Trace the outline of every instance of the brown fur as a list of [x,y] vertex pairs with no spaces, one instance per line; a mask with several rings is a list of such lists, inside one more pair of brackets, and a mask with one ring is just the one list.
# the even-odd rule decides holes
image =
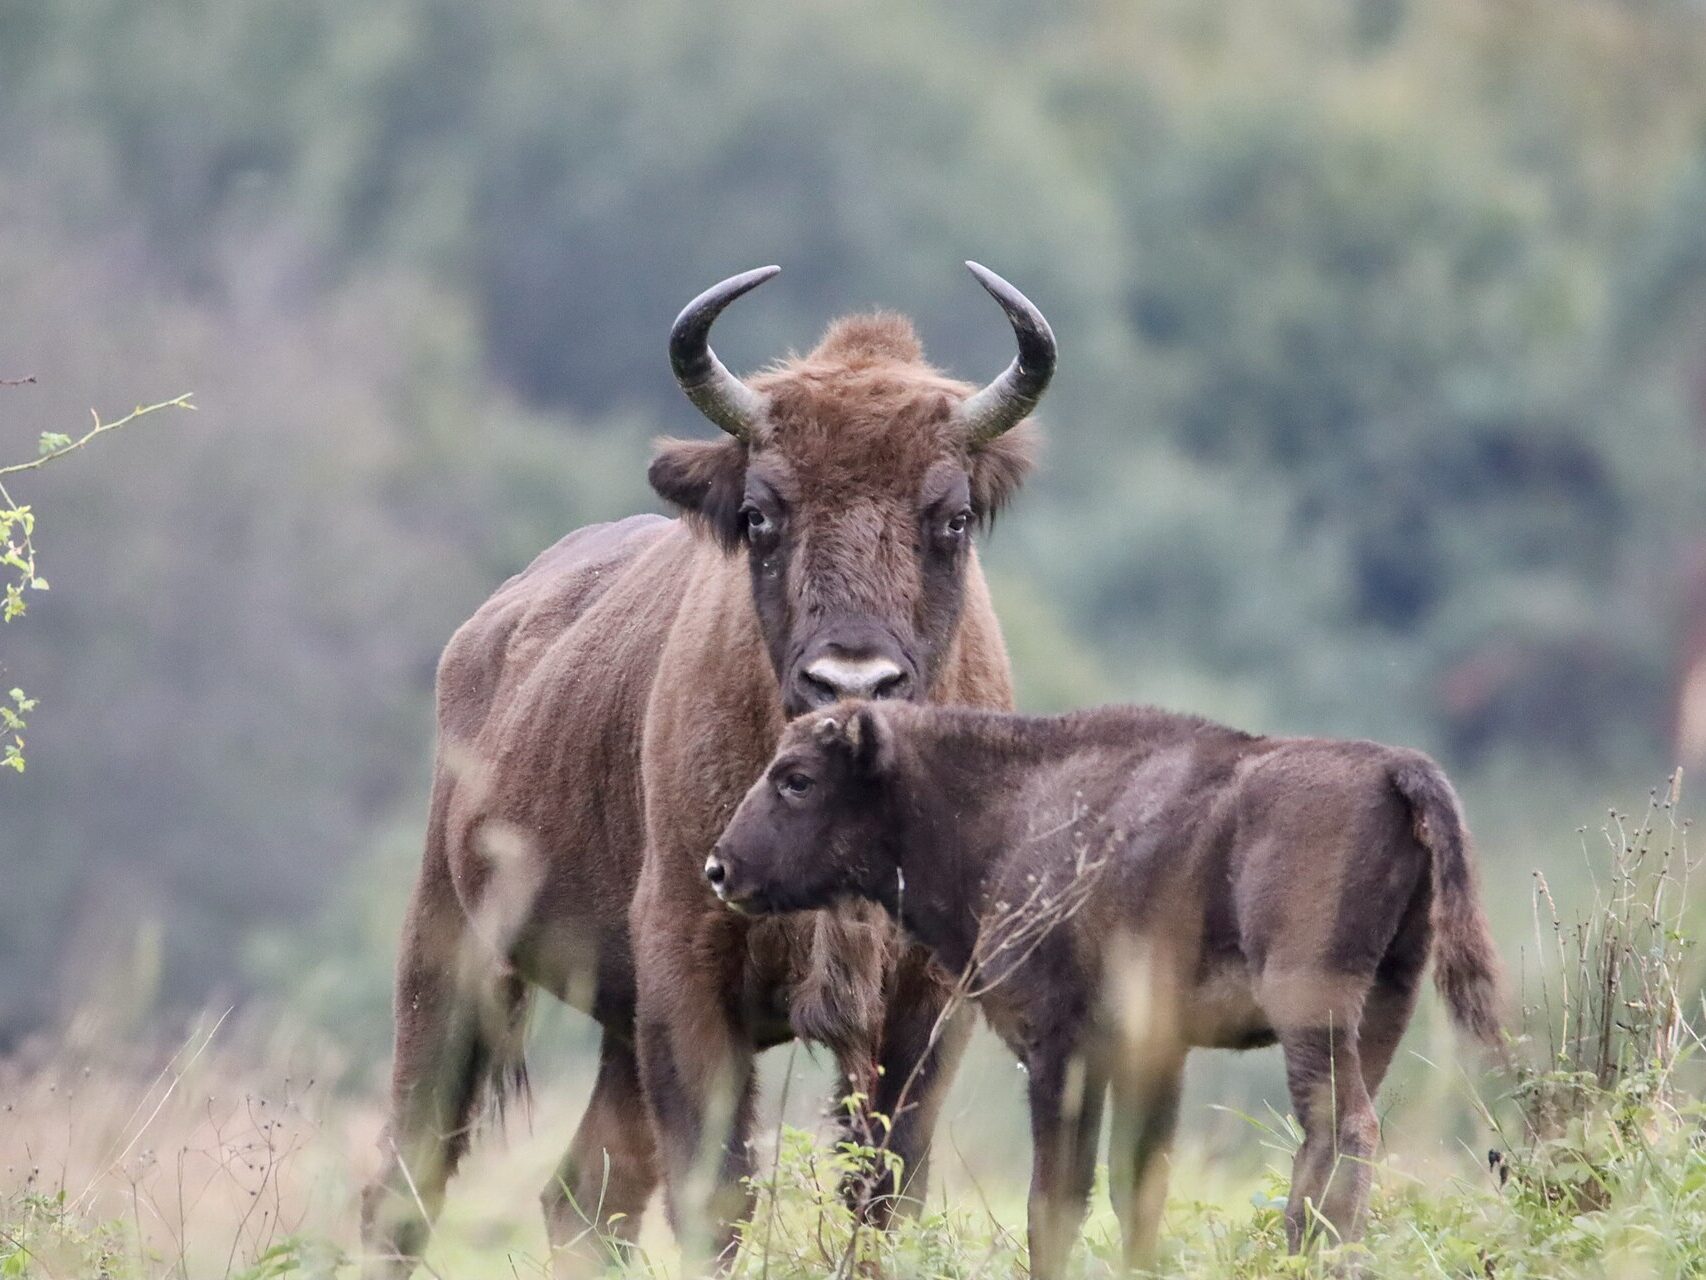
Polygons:
[[[1027,454],[1021,432],[969,451],[948,417],[968,389],[926,365],[906,321],[881,315],[838,322],[817,349],[752,379],[773,406],[751,440],[662,442],[650,474],[656,490],[684,511],[683,522],[645,516],[575,531],[500,588],[450,642],[438,672],[439,743],[426,847],[398,961],[396,1053],[384,1168],[365,1196],[365,1236],[375,1271],[402,1276],[413,1269],[469,1129],[481,1081],[518,1061],[520,1013],[529,989],[542,986],[604,1025],[600,1071],[584,1121],[543,1200],[559,1267],[592,1266],[631,1239],[655,1184],[664,1181],[672,1223],[688,1245],[726,1258],[743,1212],[754,1053],[797,1034],[831,1045],[849,1082],[875,1083],[873,1104],[894,1111],[893,1083],[918,1073],[925,1085],[895,1131],[911,1170],[923,1170],[931,1122],[965,1035],[961,1025],[936,1044],[927,1037],[945,999],[920,949],[901,947],[883,914],[856,907],[790,921],[744,921],[719,908],[701,873],[717,833],[772,751],[787,717],[815,695],[800,666],[813,652],[880,652],[905,670],[899,696],[1000,708],[1012,700],[1006,655],[971,541],[945,528],[959,507],[985,517],[1021,479]],[[899,1187],[860,1206],[881,1222]],[[768,512],[766,531],[748,532],[743,506]]]
[[1437,765],[1418,753],[1364,742],[1259,737],[1151,708],[1111,709],[1053,718],[853,702],[803,716],[786,731],[775,759],[738,808],[706,872],[724,899],[752,914],[816,908],[851,898],[880,902],[952,972],[961,972],[991,1024],[1028,1068],[1034,1143],[1030,1230],[1033,1276],[1060,1275],[1089,1192],[1104,1093],[1114,1097],[1111,1177],[1130,1262],[1149,1258],[1164,1197],[1164,1159],[1174,1126],[1183,1062],[1190,1048],[1283,1045],[1289,1089],[1306,1138],[1297,1156],[1286,1220],[1294,1249],[1320,1230],[1345,1241],[1360,1233],[1377,1130],[1373,1100],[1413,1009],[1421,973],[1432,954],[1437,984],[1457,1022],[1485,1043],[1499,1044],[1500,978],[1457,800]]

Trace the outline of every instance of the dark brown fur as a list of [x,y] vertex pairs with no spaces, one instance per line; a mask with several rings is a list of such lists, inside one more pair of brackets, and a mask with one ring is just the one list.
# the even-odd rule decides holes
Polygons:
[[1348,1241],[1360,1233],[1377,1130],[1373,1100],[1410,1016],[1427,959],[1454,1019],[1483,1042],[1499,1043],[1500,978],[1457,800],[1437,766],[1421,754],[1371,743],[1258,737],[1157,709],[1111,709],[1053,718],[857,703],[803,716],[786,731],[775,759],[738,808],[706,871],[726,900],[752,914],[804,909],[852,899],[880,902],[951,971],[962,973],[990,1023],[1028,1068],[1034,1142],[1030,1229],[1033,1276],[1060,1275],[1088,1196],[1105,1092],[1115,1100],[1110,1170],[1130,1262],[1147,1259],[1155,1238],[1184,1059],[1190,1047],[1284,1046],[1289,1090],[1306,1138],[1296,1160],[1286,1221],[1294,1249],[1319,1230]]
[[[839,321],[816,350],[753,379],[772,407],[752,440],[662,442],[650,473],[655,489],[685,513],[682,522],[644,516],[575,531],[501,588],[451,640],[438,672],[439,744],[425,854],[407,920],[397,979],[397,1044],[385,1166],[365,1196],[365,1237],[377,1271],[407,1275],[419,1255],[474,1116],[482,1076],[496,1081],[519,1061],[523,1003],[535,985],[592,1014],[605,1028],[599,1073],[586,1116],[543,1200],[559,1267],[594,1266],[631,1238],[661,1176],[678,1236],[723,1257],[750,1199],[744,1188],[754,1052],[797,1034],[830,1044],[849,1079],[890,1110],[892,1082],[920,1072],[926,1086],[896,1129],[896,1142],[921,1174],[931,1125],[966,1030],[960,1023],[936,1046],[926,1040],[945,997],[921,950],[901,947],[882,912],[860,905],[789,921],[745,921],[719,908],[701,873],[714,839],[810,689],[799,668],[813,652],[881,652],[905,671],[895,695],[1000,709],[1011,702],[1008,662],[969,535],[946,526],[990,517],[1022,478],[1028,455],[1024,428],[970,451],[948,417],[969,389],[928,367],[905,320],[882,315]],[[770,523],[749,534],[743,507],[762,508]],[[864,1207],[882,1221],[894,1198],[881,1193]]]

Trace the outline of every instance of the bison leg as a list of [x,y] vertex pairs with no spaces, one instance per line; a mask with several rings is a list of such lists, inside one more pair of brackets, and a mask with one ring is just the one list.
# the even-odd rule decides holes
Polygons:
[[[887,1008],[876,1082],[871,1091],[870,1110],[888,1119],[886,1136],[879,1129],[877,1142],[897,1160],[900,1185],[896,1186],[894,1164],[851,1179],[843,1190],[851,1208],[870,1224],[886,1230],[897,1215],[914,1215],[922,1208],[927,1187],[929,1152],[934,1131],[958,1064],[975,1026],[975,1009],[969,1005],[948,1009],[946,989],[933,972],[926,952],[910,947],[902,957]],[[856,1132],[848,1133],[854,1141],[865,1142]]]
[[721,1270],[732,1263],[738,1243],[738,1222],[750,1217],[755,1195],[745,1181],[753,1171],[749,1140],[754,1100],[753,1050],[730,1021],[714,977],[701,974],[692,991],[677,989],[662,1000],[641,989],[637,1041],[640,1071],[660,1169],[664,1180],[669,1221],[684,1252],[684,1274],[698,1274],[708,1260]]
[[599,1070],[592,1095],[570,1147],[541,1197],[555,1273],[560,1276],[599,1274],[608,1264],[625,1262],[639,1231],[642,1214],[658,1181],[652,1132],[645,1111],[634,1050],[628,1036],[606,1029],[601,1040]]
[[1167,1163],[1178,1117],[1183,1057],[1167,1062],[1146,1064],[1141,1073],[1117,1076],[1114,1085],[1114,1118],[1109,1151],[1111,1199],[1121,1227],[1126,1268],[1148,1267],[1153,1261],[1168,1182]]
[[1028,1234],[1031,1276],[1036,1280],[1055,1280],[1062,1275],[1086,1211],[1094,1172],[1102,1112],[1107,1091],[1106,1079],[1079,1056],[1061,1054],[1035,1058],[1030,1064],[1029,1097],[1033,1146],[1033,1171],[1028,1206]]
[[1328,1025],[1280,1031],[1286,1062],[1288,1089],[1305,1138],[1296,1155],[1286,1211],[1288,1242],[1295,1253],[1322,1232],[1338,1243],[1359,1239],[1372,1175],[1371,1165],[1379,1130],[1357,1045],[1359,1028],[1351,1026]]
[[1414,1010],[1432,942],[1432,931],[1429,919],[1430,894],[1428,882],[1424,879],[1376,972],[1375,981],[1365,1000],[1360,1021],[1358,1048],[1366,1089],[1371,1099],[1376,1096]]
[[1365,1089],[1371,1099],[1377,1095],[1413,1012],[1419,993],[1418,974],[1403,979],[1379,980],[1371,990],[1360,1024],[1358,1049]]
[[413,1271],[425,1247],[448,1182],[469,1141],[475,1107],[483,1087],[519,1061],[520,1022],[526,988],[472,934],[447,880],[425,872],[416,887],[402,941],[395,993],[396,1038],[388,1121],[381,1143],[383,1166],[362,1197],[362,1237],[367,1259],[363,1274],[375,1277],[405,1277]]

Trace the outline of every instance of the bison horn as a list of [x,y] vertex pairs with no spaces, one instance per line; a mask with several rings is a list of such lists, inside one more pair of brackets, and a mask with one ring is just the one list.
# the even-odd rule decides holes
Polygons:
[[780,267],[771,265],[730,277],[700,294],[681,311],[670,332],[669,353],[674,374],[686,396],[709,420],[738,439],[746,442],[765,411],[766,399],[725,368],[708,343],[708,333],[715,320],[728,304],[779,273]]
[[994,272],[970,260],[965,265],[1004,310],[1017,338],[1019,353],[1007,369],[992,382],[962,402],[955,414],[974,446],[984,444],[1010,430],[1033,411],[1051,379],[1056,363],[1056,343],[1046,317],[1016,288]]

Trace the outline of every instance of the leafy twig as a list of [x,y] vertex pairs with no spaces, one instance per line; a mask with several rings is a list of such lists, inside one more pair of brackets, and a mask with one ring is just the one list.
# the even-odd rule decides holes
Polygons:
[[90,410],[94,423],[93,428],[78,439],[47,434],[42,437],[46,449],[36,458],[30,461],[0,466],[0,477],[38,469],[53,461],[83,448],[99,436],[122,428],[143,417],[168,408],[179,408],[193,411],[196,407],[192,402],[193,393],[186,393],[175,398],[147,406],[138,406],[123,418],[104,423],[96,410]]
[[[27,613],[25,591],[46,591],[50,585],[38,570],[34,540],[35,516],[32,506],[17,503],[6,488],[3,477],[35,470],[81,449],[103,434],[115,431],[143,417],[168,408],[196,409],[188,393],[150,406],[138,406],[122,418],[105,423],[92,408],[93,427],[77,440],[61,433],[43,432],[38,441],[38,456],[33,460],[0,466],[0,570],[8,571],[10,579],[0,584],[0,623],[9,623]],[[0,767],[22,773],[25,767],[23,730],[27,727],[24,717],[36,704],[15,688],[8,695],[11,705],[0,705],[0,734],[11,739],[0,744]],[[34,376],[17,379],[0,379],[0,386],[10,387],[35,383]]]

